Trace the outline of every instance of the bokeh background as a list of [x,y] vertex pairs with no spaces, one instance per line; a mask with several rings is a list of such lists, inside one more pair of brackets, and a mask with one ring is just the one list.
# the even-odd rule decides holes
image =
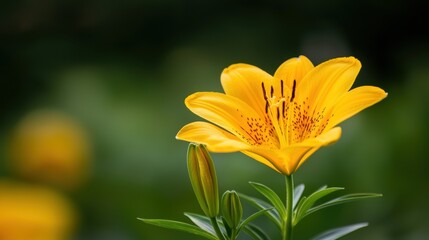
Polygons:
[[[324,210],[302,221],[295,231],[296,239],[307,239],[327,228],[368,221],[370,226],[352,234],[346,239],[429,239],[429,164],[427,156],[429,109],[429,47],[427,11],[422,1],[337,1],[226,1],[133,0],[127,1],[95,0],[83,1],[25,0],[17,1],[5,0],[0,3],[0,154],[0,192],[5,203],[18,202],[30,207],[23,199],[36,199],[39,189],[17,194],[17,188],[43,188],[61,200],[58,212],[40,213],[41,217],[49,214],[53,222],[64,222],[64,234],[59,239],[105,240],[152,239],[199,239],[195,236],[143,224],[136,217],[173,219],[187,221],[182,212],[200,212],[188,180],[185,160],[187,143],[175,140],[175,134],[184,124],[199,119],[185,108],[183,101],[186,96],[197,91],[221,91],[220,74],[227,65],[240,62],[253,64],[271,73],[286,59],[304,54],[316,64],[334,57],[352,55],[361,60],[363,67],[354,86],[369,84],[383,87],[389,94],[388,98],[342,124],[343,136],[339,142],[314,154],[295,175],[295,183],[306,183],[306,194],[323,185],[347,187],[344,192],[382,192],[385,197],[338,206]],[[214,154],[221,191],[232,189],[255,196],[257,192],[248,185],[248,181],[262,182],[283,194],[283,177],[257,162],[238,154]],[[0,233],[5,233],[12,223],[0,213]],[[12,224],[20,225],[26,218],[22,216]],[[276,236],[274,227],[268,224],[267,229]],[[254,210],[245,204],[246,212]],[[42,219],[43,224],[52,226]]]

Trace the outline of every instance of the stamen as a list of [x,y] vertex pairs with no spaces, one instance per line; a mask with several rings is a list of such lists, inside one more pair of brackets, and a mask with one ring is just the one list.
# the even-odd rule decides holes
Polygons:
[[268,109],[269,105],[267,95],[266,97],[266,92],[264,84],[264,83],[263,81],[261,85],[262,85],[263,96],[266,103],[265,106],[265,113],[268,113]]
[[296,80],[293,81],[292,93],[290,101],[291,102],[294,100],[295,96],[296,82]]
[[263,96],[266,101],[267,99],[266,92],[264,84],[264,82],[261,83],[262,86]]
[[285,116],[286,112],[285,114],[286,111],[285,106],[285,101],[282,101],[282,112],[283,118],[287,117]]

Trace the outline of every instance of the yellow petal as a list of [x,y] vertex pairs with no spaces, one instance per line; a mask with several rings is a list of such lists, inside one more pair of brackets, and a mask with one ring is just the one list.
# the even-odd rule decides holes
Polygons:
[[336,127],[322,134],[315,138],[307,140],[299,144],[294,145],[283,149],[274,149],[257,147],[251,148],[242,152],[250,157],[283,174],[289,175],[293,173],[316,151],[321,147],[332,143],[336,141],[340,138],[341,134],[341,127]]
[[332,106],[337,100],[351,88],[361,67],[360,61],[352,57],[348,57],[346,58],[338,58],[327,61],[317,66],[305,76],[300,85],[296,90],[296,95],[299,101],[305,101],[308,96],[308,103],[311,107],[310,112],[315,109],[319,109]]
[[385,91],[377,87],[369,86],[363,86],[354,89],[344,95],[334,107],[333,111],[334,115],[330,120],[328,127],[334,126],[351,117],[366,108],[369,107],[385,98],[387,94]]
[[310,60],[306,57],[301,55],[300,57],[294,58],[289,59],[279,66],[274,75],[275,79],[283,80],[288,89],[293,89],[294,81],[295,79],[296,83],[295,87],[299,85],[304,76],[311,70],[314,68],[314,67]]
[[341,135],[341,130],[340,126],[330,130],[322,134],[315,138],[305,140],[305,141],[287,148],[282,151],[290,157],[284,167],[285,171],[287,171],[287,174],[291,174],[295,172],[311,155],[321,147],[325,146],[337,141]]
[[289,170],[287,165],[289,160],[289,155],[285,152],[278,149],[257,148],[253,148],[247,151],[243,151],[243,153],[264,164],[280,173],[285,174],[289,174]]
[[265,111],[265,102],[263,93],[262,88],[262,83],[271,80],[272,76],[259,68],[251,65],[245,64],[235,64],[230,66],[224,70],[221,76],[221,82],[224,90],[227,95],[230,95],[238,98],[245,102],[251,106],[261,115],[263,115]]
[[325,146],[337,141],[341,136],[341,129],[340,127],[336,127],[334,128],[329,130],[325,132],[314,138],[307,139],[300,143],[295,145],[296,146],[305,146],[309,147],[320,146]]
[[289,175],[295,172],[297,169],[299,161],[310,151],[314,148],[313,147],[293,146],[295,147],[290,147],[280,150],[256,148],[252,149],[244,153],[249,156],[262,163],[283,174]]
[[301,158],[297,159],[297,161],[295,167],[297,169],[316,151],[321,147],[324,146],[331,144],[337,141],[338,141],[341,136],[341,132],[342,132],[340,127],[336,127],[312,139],[308,139],[305,141],[299,144],[297,148],[302,150],[300,151],[306,150],[301,147],[302,146],[308,146],[308,150],[303,154]]
[[231,152],[240,151],[249,147],[248,145],[247,145],[235,136],[228,132],[207,122],[193,122],[183,127],[178,133],[176,137],[178,139],[186,141],[198,143],[206,145],[209,151],[216,152]]
[[295,171],[310,157],[313,153],[317,151],[320,147],[314,147],[310,149],[303,155],[303,156],[299,161],[297,166],[296,167]]
[[301,164],[318,149],[320,148],[319,146],[317,147],[291,147],[286,150],[286,151],[290,157],[288,164],[287,162],[287,167],[288,175],[293,174],[299,168],[300,164],[301,162]]
[[194,113],[210,122],[211,122],[233,134],[240,136],[245,139],[249,136],[249,132],[244,129],[248,129],[246,118],[262,118],[248,105],[239,99],[238,98],[220,93],[212,92],[197,92],[187,97],[185,101],[186,106]]
[[280,172],[273,164],[264,157],[262,157],[262,156],[250,151],[241,151],[245,154],[251,158],[256,160],[261,163],[269,167],[278,172]]

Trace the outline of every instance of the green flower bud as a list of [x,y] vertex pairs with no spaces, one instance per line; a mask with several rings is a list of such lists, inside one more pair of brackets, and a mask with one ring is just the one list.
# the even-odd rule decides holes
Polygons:
[[236,227],[240,224],[243,212],[241,203],[240,199],[238,195],[235,191],[227,191],[223,194],[222,201],[222,213],[228,225],[233,229],[238,228]]
[[204,145],[191,143],[188,148],[188,171],[190,179],[193,189],[201,208],[205,214],[207,216],[212,218],[217,216],[219,212],[219,201],[218,186],[216,174],[214,166],[212,159]]

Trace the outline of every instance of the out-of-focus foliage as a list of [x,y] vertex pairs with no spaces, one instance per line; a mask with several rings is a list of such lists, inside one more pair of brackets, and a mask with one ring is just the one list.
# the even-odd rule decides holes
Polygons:
[[[186,160],[186,143],[173,139],[182,125],[198,119],[184,107],[183,99],[195,91],[220,91],[219,77],[223,69],[231,64],[241,62],[253,64],[272,73],[283,60],[302,54],[308,56],[316,64],[333,57],[353,55],[362,62],[363,67],[356,81],[356,86],[368,84],[383,87],[390,95],[383,102],[342,124],[343,135],[339,142],[316,153],[301,168],[295,179],[296,184],[304,182],[310,192],[322,185],[345,187],[349,192],[379,192],[385,194],[383,198],[334,207],[327,211],[321,211],[302,221],[296,231],[297,239],[305,239],[325,229],[368,220],[370,226],[350,235],[352,239],[425,239],[429,235],[428,200],[429,164],[426,151],[429,116],[429,99],[426,95],[429,88],[429,45],[426,9],[422,1],[234,1],[215,1],[207,2],[170,0],[158,1],[99,1],[8,0],[0,2],[0,70],[2,74],[0,92],[0,139],[1,149],[0,176],[20,182],[30,181],[13,170],[9,153],[14,133],[23,118],[37,109],[49,109],[66,114],[79,122],[94,149],[90,173],[83,185],[67,191],[49,184],[50,189],[72,201],[80,217],[72,239],[188,239],[192,236],[143,224],[137,217],[186,220],[183,211],[201,213],[187,177]],[[214,154],[214,158],[221,193],[228,189],[252,195],[256,194],[247,181],[261,182],[270,186],[280,194],[283,190],[283,177],[240,154]],[[253,210],[243,202],[244,214]]]

